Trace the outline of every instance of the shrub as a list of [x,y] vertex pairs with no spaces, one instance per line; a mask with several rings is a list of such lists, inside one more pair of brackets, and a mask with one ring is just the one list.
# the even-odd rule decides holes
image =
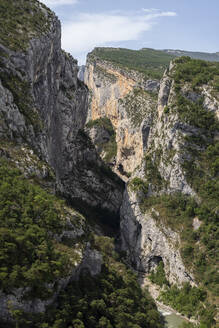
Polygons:
[[169,113],[169,108],[170,107],[166,106],[164,108],[164,113],[167,114]]
[[146,195],[148,191],[148,183],[147,183],[141,179],[137,177],[136,177],[132,179],[129,183],[130,188],[135,192],[141,192]]
[[154,283],[160,286],[161,288],[164,285],[169,285],[169,283],[167,279],[166,279],[164,267],[163,261],[160,261],[160,262],[157,267],[155,271],[152,271],[150,275],[149,274],[149,279]]

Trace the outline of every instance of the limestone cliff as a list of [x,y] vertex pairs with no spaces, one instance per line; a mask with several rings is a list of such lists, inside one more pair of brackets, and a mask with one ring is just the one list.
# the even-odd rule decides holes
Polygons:
[[[117,152],[116,161],[111,163],[124,179],[131,176],[127,184],[120,213],[121,219],[121,249],[126,252],[128,262],[139,272],[144,275],[154,271],[159,263],[163,261],[165,273],[170,283],[180,285],[188,281],[191,285],[202,284],[202,274],[199,270],[199,258],[204,252],[203,236],[207,228],[206,216],[202,212],[202,208],[206,206],[212,219],[215,215],[218,174],[218,150],[218,113],[219,109],[217,79],[218,65],[214,63],[209,63],[182,58],[174,60],[164,74],[163,78],[158,82],[153,81],[142,83],[142,75],[116,65],[115,61],[105,60],[91,53],[88,57],[85,75],[85,80],[91,92],[88,120],[91,121],[106,117],[111,120],[116,134]],[[199,237],[195,236],[193,222],[202,218],[198,230]],[[208,192],[209,182],[216,191],[211,201]],[[208,259],[209,266],[213,269],[215,262]],[[94,137],[93,142],[97,145],[98,138]],[[99,138],[105,136],[96,132]],[[205,77],[209,73],[208,81]]]
[[[134,268],[144,274],[155,270],[160,261],[163,261],[166,276],[171,283],[181,285],[186,281],[193,285],[203,286],[203,278],[209,281],[208,274],[201,271],[198,259],[202,256],[206,258],[205,265],[212,271],[216,263],[215,258],[207,258],[206,233],[211,224],[207,220],[211,219],[216,230],[218,215],[217,211],[218,169],[217,163],[219,154],[217,150],[209,154],[209,150],[218,149],[218,133],[219,129],[218,118],[218,94],[213,76],[208,82],[197,82],[197,76],[187,77],[186,73],[187,65],[192,70],[198,63],[187,58],[174,61],[166,72],[160,83],[158,98],[157,113],[150,127],[150,132],[148,138],[148,146],[141,164],[130,179],[123,200],[123,204],[121,208],[121,237],[122,249],[127,251],[127,257]],[[216,235],[211,233],[212,243],[212,250],[216,257]],[[201,63],[210,70],[212,65],[216,75],[217,69],[213,64]],[[209,191],[210,184],[214,190],[214,195],[210,196]],[[198,228],[194,228],[194,223],[200,219]],[[208,208],[208,213],[202,213],[203,207]],[[181,69],[184,75],[178,76]],[[199,237],[194,235],[198,229]],[[216,282],[216,271],[213,279]],[[210,302],[214,303],[214,299],[210,298]],[[210,285],[206,288],[211,289]]]
[[85,83],[91,92],[88,116],[88,121],[106,117],[110,119],[114,127],[116,133],[117,153],[114,165],[116,172],[125,178],[128,175],[140,164],[144,151],[147,146],[147,139],[151,122],[155,113],[156,101],[156,93],[159,86],[159,81],[153,80],[145,79],[144,75],[133,70],[130,71],[98,58],[91,53],[88,57],[85,73]]
[[194,278],[184,266],[179,250],[180,240],[179,234],[163,224],[155,217],[161,215],[153,207],[145,213],[142,211],[139,205],[139,200],[130,188],[128,188],[124,196],[123,204],[121,208],[121,215],[122,249],[128,252],[128,257],[131,264],[135,270],[142,274],[149,273],[155,270],[160,261],[163,261],[166,275],[169,282],[175,284],[181,284],[187,281],[194,285]]

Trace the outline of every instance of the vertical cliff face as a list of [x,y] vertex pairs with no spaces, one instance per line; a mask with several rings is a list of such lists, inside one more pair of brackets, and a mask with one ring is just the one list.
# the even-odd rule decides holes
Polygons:
[[[68,54],[61,50],[61,29],[59,20],[48,9],[42,8],[49,25],[48,30],[37,37],[29,39],[25,50],[14,51],[1,43],[1,97],[2,101],[1,114],[2,119],[0,124],[3,138],[7,136],[13,140],[27,143],[45,160],[54,168],[57,181],[57,188],[70,199],[74,201],[79,199],[93,207],[102,207],[117,214],[121,201],[121,186],[117,178],[108,175],[104,189],[101,184],[104,169],[106,169],[86,136],[81,134],[80,130],[82,130],[86,121],[88,104],[88,94],[86,86],[77,79],[78,69],[77,62]],[[16,87],[13,83],[19,85],[19,90],[15,91]],[[101,197],[101,187],[103,192]]]
[[[218,66],[210,63],[198,62],[186,58],[176,60],[165,73],[161,81],[158,97],[157,114],[151,124],[147,147],[144,157],[140,166],[133,174],[129,181],[121,210],[121,226],[122,248],[127,251],[132,264],[136,269],[147,273],[154,269],[159,261],[163,261],[166,275],[170,282],[180,284],[188,280],[192,285],[195,281],[201,284],[203,275],[200,271],[198,258],[205,255],[204,249],[206,232],[209,227],[208,219],[202,213],[203,207],[208,208],[208,218],[215,222],[215,210],[218,185],[218,168],[214,169],[218,158],[218,147],[218,133],[219,129],[218,120],[218,94],[215,82]],[[205,69],[206,73],[213,71],[208,83],[193,71],[200,64],[200,76]],[[194,221],[201,219],[198,229],[199,237],[195,237]],[[215,261],[209,259],[205,261],[213,269]],[[209,196],[209,188],[210,184],[214,190],[214,195]],[[191,255],[186,251],[191,249]],[[186,70],[190,66],[190,73]]]
[[129,72],[127,69],[119,67],[107,61],[102,60],[91,53],[88,57],[85,74],[85,82],[91,92],[88,120],[94,120],[105,117],[109,118],[113,125],[116,133],[117,152],[114,167],[117,173],[121,175],[124,179],[128,175],[139,165],[143,156],[143,152],[147,145],[147,139],[151,122],[155,113],[156,101],[156,93],[158,88],[159,82],[154,80],[146,80],[143,75],[133,70]]
[[179,285],[188,282],[194,285],[194,277],[185,266],[179,251],[180,237],[178,233],[158,220],[156,216],[161,214],[152,207],[146,211],[142,211],[139,203],[139,199],[133,191],[128,187],[124,195],[123,204],[121,208],[121,215],[122,249],[127,252],[130,263],[134,268],[137,271],[142,274],[146,274],[150,273],[156,269],[158,264],[162,261],[164,265],[166,277],[170,283]]

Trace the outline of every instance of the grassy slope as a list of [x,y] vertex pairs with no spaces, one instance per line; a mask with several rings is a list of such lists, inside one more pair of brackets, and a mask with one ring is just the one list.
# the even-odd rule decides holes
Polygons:
[[151,49],[133,50],[122,48],[95,48],[91,54],[96,56],[101,59],[109,61],[114,63],[123,68],[131,69],[143,73],[146,77],[150,77],[159,79],[162,77],[164,70],[168,67],[169,63],[175,56],[170,55],[165,53],[161,51]]
[[171,60],[176,57],[183,56],[190,56],[191,58],[212,61],[219,61],[219,54],[214,54],[197,52],[181,51],[180,53],[175,50],[171,50],[169,53],[167,50],[157,50],[148,48],[144,48],[139,50],[134,50],[122,48],[116,48],[98,47],[93,50],[91,54],[96,56],[104,60],[109,61],[118,65],[118,66],[138,71],[142,73],[147,77],[156,78],[161,78],[164,71],[168,66]]
[[219,61],[219,54],[218,52],[216,53],[196,52],[181,50],[175,50],[169,49],[171,50],[163,50],[167,53],[178,57],[183,56],[188,56],[194,59],[199,59],[209,61]]
[[[24,50],[28,47],[28,42],[31,38],[39,36],[49,31],[50,25],[50,20],[53,16],[53,14],[45,5],[41,4],[36,0],[1,0],[0,5],[0,43],[12,50],[17,51]],[[42,10],[43,7],[44,13]]]

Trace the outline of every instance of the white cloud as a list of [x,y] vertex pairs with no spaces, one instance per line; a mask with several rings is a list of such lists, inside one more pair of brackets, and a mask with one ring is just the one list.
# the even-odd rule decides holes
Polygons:
[[151,8],[147,9],[143,8],[142,10],[147,13],[149,13],[159,11],[159,9]]
[[109,45],[110,43],[134,40],[138,40],[143,32],[149,31],[157,21],[157,18],[168,16],[166,17],[176,16],[176,12],[162,12],[154,9],[146,14],[143,8],[144,13],[130,14],[113,13],[91,14],[79,14],[76,19],[67,22],[63,24],[62,33],[62,47],[73,54],[77,58],[84,58],[86,53],[91,50],[96,46],[100,46]]
[[79,1],[77,0],[39,0],[43,3],[48,6],[55,7],[65,5],[72,5],[77,3]]

